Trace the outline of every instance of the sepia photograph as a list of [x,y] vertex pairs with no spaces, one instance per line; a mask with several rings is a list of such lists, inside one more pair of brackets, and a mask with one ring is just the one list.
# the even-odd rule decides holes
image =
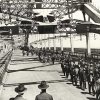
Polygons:
[[0,100],[100,100],[100,41],[100,0],[0,0]]

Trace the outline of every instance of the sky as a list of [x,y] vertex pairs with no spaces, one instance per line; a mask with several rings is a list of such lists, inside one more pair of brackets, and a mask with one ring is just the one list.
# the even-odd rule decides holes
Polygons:
[[100,0],[92,0],[92,4],[97,8],[100,10]]

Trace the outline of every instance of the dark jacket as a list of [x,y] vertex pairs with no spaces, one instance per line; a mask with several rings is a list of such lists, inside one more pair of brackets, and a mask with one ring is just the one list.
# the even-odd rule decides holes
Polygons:
[[23,98],[22,95],[18,95],[13,99],[16,100],[27,100]]
[[94,76],[90,74],[88,76],[88,83],[96,84],[95,83]]
[[35,100],[53,100],[53,97],[49,94],[45,92],[44,93],[40,93],[40,94],[36,96]]

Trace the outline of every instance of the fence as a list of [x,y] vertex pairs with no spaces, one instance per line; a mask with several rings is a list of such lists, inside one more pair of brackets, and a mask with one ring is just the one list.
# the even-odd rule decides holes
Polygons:
[[0,60],[0,83],[1,85],[5,72],[7,71],[7,67],[12,55],[12,51],[10,51],[6,53]]

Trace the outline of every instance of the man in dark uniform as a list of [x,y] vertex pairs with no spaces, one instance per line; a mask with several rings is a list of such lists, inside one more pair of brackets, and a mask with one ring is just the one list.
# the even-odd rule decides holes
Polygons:
[[79,76],[80,86],[82,90],[85,90],[86,86],[86,76],[85,72],[86,74],[85,69],[83,64],[82,64],[79,70]]
[[73,80],[74,76],[73,72],[74,68],[74,61],[71,61],[70,70],[71,81],[73,85]]
[[55,54],[53,54],[51,58],[52,62],[53,65],[55,61]]
[[79,67],[77,62],[77,64],[75,63],[73,71],[73,86],[75,84],[77,87],[77,83],[79,75]]
[[66,77],[67,79],[70,73],[70,71],[69,60],[65,60],[65,64],[64,67],[66,75]]
[[60,62],[64,61],[64,55],[61,55],[60,61],[62,61]]
[[50,94],[46,93],[46,89],[50,86],[46,84],[46,81],[42,81],[40,85],[38,85],[38,88],[41,89],[41,93],[36,96],[35,100],[53,100],[53,98]]
[[41,58],[41,51],[39,50],[38,56],[40,63],[42,59]]
[[95,83],[93,73],[90,73],[89,76],[88,81],[89,93],[91,93],[91,88],[92,90],[93,96],[95,93],[94,87]]
[[65,70],[64,61],[61,62],[61,67],[62,71],[64,74],[65,77]]

